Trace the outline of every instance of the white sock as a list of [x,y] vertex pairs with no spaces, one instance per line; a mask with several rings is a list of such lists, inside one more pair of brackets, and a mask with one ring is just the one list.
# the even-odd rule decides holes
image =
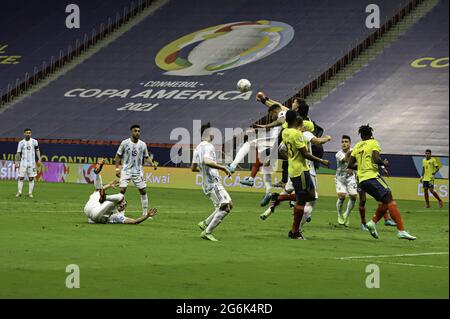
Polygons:
[[306,223],[307,219],[311,217],[312,216],[312,212],[314,207],[316,203],[316,201],[311,201],[313,202],[308,202],[306,203],[304,209],[304,213],[301,222],[301,226],[302,226]]
[[347,207],[345,214],[348,216],[354,207],[355,206],[356,200],[351,200],[351,198],[348,202]]
[[21,193],[22,193],[23,185],[23,180],[20,180],[19,178],[18,183],[18,192]]
[[141,197],[141,202],[143,213],[143,215],[147,213],[148,207],[148,199],[147,194],[139,196]]
[[239,150],[234,160],[230,165],[231,168],[235,169],[238,165],[238,164],[242,162],[246,155],[249,153],[250,149],[250,144],[249,142],[245,142]]
[[272,178],[271,180],[272,174],[264,174],[263,176],[265,188],[266,188],[266,193],[270,193],[272,188],[272,183],[271,185]]
[[216,209],[216,210],[212,212],[212,213],[209,217],[204,220],[205,224],[208,225],[210,224],[214,216],[219,210],[220,209]]
[[226,211],[218,210],[214,215],[205,232],[208,234],[212,233],[212,232],[220,223],[226,215],[227,213]]
[[344,200],[342,200],[338,198],[336,205],[338,214],[340,216],[342,216],[342,207],[343,209]]
[[106,195],[105,200],[115,202],[120,202],[124,199],[124,195],[120,193],[118,194],[110,195]]
[[29,194],[32,194],[34,186],[34,179],[31,181],[29,181]]

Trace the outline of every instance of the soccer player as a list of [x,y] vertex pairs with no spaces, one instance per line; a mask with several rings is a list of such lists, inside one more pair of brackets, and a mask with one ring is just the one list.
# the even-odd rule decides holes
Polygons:
[[[149,154],[146,144],[138,138],[140,138],[141,129],[139,125],[133,125],[130,127],[131,137],[122,141],[115,156],[116,176],[120,178],[120,193],[125,194],[130,180],[131,180],[140,193],[140,196],[143,216],[147,213],[148,207],[148,197],[146,191],[146,183],[143,177],[142,165],[144,161],[148,163],[156,168],[157,164]],[[123,162],[122,169],[119,168],[121,160]]]
[[305,203],[314,201],[316,195],[316,191],[311,179],[310,172],[310,167],[308,166],[307,159],[328,166],[329,162],[316,157],[312,155],[308,152],[306,140],[300,129],[303,125],[303,119],[294,111],[289,110],[286,114],[286,120],[288,127],[282,131],[283,145],[286,145],[288,156],[288,172],[294,188],[296,197],[296,203],[294,209],[294,219],[292,227],[288,234],[288,238],[304,240],[300,230],[300,224],[304,214]]
[[[346,157],[351,151],[351,138],[347,135],[343,135],[341,139],[341,150],[335,154],[337,166],[335,181],[336,191],[338,198],[336,205],[338,217],[338,224],[348,227],[349,225],[349,216],[356,202],[358,192],[357,191],[357,184],[355,176],[352,170],[348,168]],[[344,203],[347,195],[349,196],[349,199],[345,213],[342,212]]]
[[27,175],[29,182],[29,192],[28,196],[33,199],[34,178],[37,174],[37,168],[41,163],[41,156],[37,140],[32,138],[32,133],[31,129],[27,128],[24,131],[24,138],[19,142],[16,155],[16,161],[15,166],[19,169],[18,178],[18,191],[15,197],[20,197],[22,194],[24,179],[25,175]]
[[440,168],[435,158],[432,158],[431,150],[427,149],[425,152],[425,157],[422,162],[422,172],[420,182],[423,183],[424,195],[426,205],[425,208],[430,208],[429,195],[428,191],[430,191],[433,196],[437,199],[440,207],[443,208],[443,202],[436,191],[434,189],[434,175],[438,172]]
[[359,128],[358,134],[360,134],[362,141],[358,142],[353,149],[348,164],[348,168],[357,170],[359,185],[362,190],[376,199],[379,203],[378,209],[370,221],[365,224],[373,238],[379,238],[375,225],[386,213],[389,210],[391,216],[396,223],[398,231],[398,237],[401,239],[415,240],[417,238],[405,231],[401,214],[398,209],[396,201],[393,198],[392,193],[388,186],[379,174],[378,166],[381,165],[388,167],[388,161],[380,159],[381,149],[378,141],[373,138],[373,129],[368,125],[364,125]]
[[198,226],[202,231],[201,238],[212,241],[218,241],[212,234],[213,231],[230,212],[233,206],[231,198],[222,185],[220,176],[218,170],[224,171],[227,176],[231,176],[230,170],[225,166],[218,163],[217,162],[214,146],[211,142],[213,141],[214,137],[210,128],[210,122],[201,127],[202,142],[195,148],[193,155],[193,160],[191,168],[193,172],[202,172],[202,186],[204,194],[210,198],[214,206],[214,210],[209,217],[199,223]]
[[105,191],[111,188],[115,188],[118,184],[118,181],[114,181],[104,186],[103,186],[100,173],[105,162],[103,158],[94,170],[95,176],[94,184],[95,190],[90,196],[88,201],[85,205],[84,212],[88,218],[88,222],[92,224],[94,223],[105,224],[138,224],[157,214],[157,209],[153,208],[149,210],[139,218],[135,219],[125,216],[125,210],[127,206],[127,202],[124,195],[120,193],[113,195],[106,195]]

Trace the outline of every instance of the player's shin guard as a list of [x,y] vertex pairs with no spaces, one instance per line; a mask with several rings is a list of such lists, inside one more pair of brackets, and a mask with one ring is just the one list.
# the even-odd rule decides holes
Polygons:
[[375,224],[376,223],[387,213],[388,205],[383,203],[381,203],[379,204],[374,216],[373,215],[372,220]]
[[211,221],[208,225],[205,232],[208,234],[212,233],[212,232],[220,223],[227,214],[227,212],[226,211],[218,210],[214,215]]
[[148,198],[147,194],[139,196],[141,197],[141,202],[143,213],[144,214],[146,214],[148,209]]
[[336,203],[337,212],[339,216],[342,216],[342,212],[344,201],[345,200],[341,200],[339,197]]
[[110,195],[106,195],[105,200],[108,201],[118,203],[120,202],[124,199],[124,195],[120,193],[118,194]]
[[267,174],[267,173],[263,175],[265,188],[266,189],[266,193],[270,193],[272,189],[272,178],[271,180],[272,174]]
[[345,214],[347,217],[350,214],[354,207],[356,202],[356,200],[352,200],[350,199],[347,204],[347,206]]
[[294,208],[294,212],[293,223],[291,231],[295,234],[299,232],[300,228],[300,222],[303,217],[304,211],[304,206],[296,204],[296,205]]
[[250,144],[249,142],[245,142],[239,150],[234,160],[230,165],[231,168],[235,169],[238,165],[239,163],[243,162],[243,160],[250,150]]
[[361,224],[365,225],[366,224],[365,213],[365,207],[361,206],[359,206],[359,212],[360,216]]
[[32,194],[33,193],[34,185],[34,179],[31,181],[29,181],[29,194]]
[[21,195],[23,187],[23,182],[24,184],[23,180],[20,180],[19,178],[18,183],[18,193],[20,193]]
[[219,209],[215,209],[217,210],[213,211],[211,215],[209,216],[204,221],[206,225],[209,225],[217,212],[219,211]]
[[391,201],[387,206],[389,210],[390,214],[392,218],[396,223],[397,224],[397,228],[399,231],[403,231],[404,229],[404,227],[401,214],[399,210],[398,209],[396,201]]

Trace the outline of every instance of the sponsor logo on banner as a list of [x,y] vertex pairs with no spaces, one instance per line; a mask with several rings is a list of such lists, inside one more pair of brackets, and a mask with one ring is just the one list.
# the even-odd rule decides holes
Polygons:
[[241,66],[264,58],[283,48],[293,39],[294,29],[288,24],[276,21],[261,20],[257,21],[245,21],[228,23],[210,27],[191,33],[173,41],[160,50],[156,56],[155,62],[158,67],[166,71],[164,75],[179,76],[198,76],[209,75]]

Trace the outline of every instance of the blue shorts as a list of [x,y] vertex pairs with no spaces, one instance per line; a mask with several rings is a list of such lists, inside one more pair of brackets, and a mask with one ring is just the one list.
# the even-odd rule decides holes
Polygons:
[[434,188],[434,180],[429,180],[431,181],[423,181],[423,186],[424,190],[426,188],[430,189]]
[[374,198],[379,202],[381,202],[386,195],[391,191],[389,187],[385,181],[380,177],[376,177],[378,178],[369,179],[359,183],[359,188],[360,186],[361,190],[372,196]]
[[311,200],[309,194],[312,188],[314,188],[314,187],[309,171],[304,171],[300,176],[292,178],[291,179],[296,195],[297,201],[300,203],[305,203]]

